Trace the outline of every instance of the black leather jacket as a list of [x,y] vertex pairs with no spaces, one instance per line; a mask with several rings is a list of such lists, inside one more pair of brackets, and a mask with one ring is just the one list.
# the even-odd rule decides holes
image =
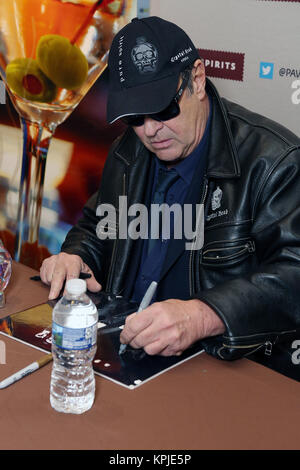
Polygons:
[[[300,139],[278,124],[220,97],[211,82],[207,79],[207,90],[212,98],[212,123],[208,154],[208,165],[202,199],[206,214],[204,245],[200,251],[191,251],[189,280],[191,298],[199,298],[213,308],[226,324],[225,335],[206,339],[203,343],[207,352],[221,359],[235,359],[280,341],[300,336]],[[142,203],[152,157],[149,152],[138,139],[133,131],[129,130],[113,144],[105,165],[99,192],[91,198],[85,207],[83,217],[69,233],[62,247],[62,251],[77,254],[88,264],[107,291],[120,294],[124,288],[133,241],[120,239],[100,241],[97,237],[95,229],[99,220],[94,213],[99,203],[107,203],[119,207],[118,195],[128,195],[128,205],[138,202]],[[212,204],[214,196],[216,203]]]

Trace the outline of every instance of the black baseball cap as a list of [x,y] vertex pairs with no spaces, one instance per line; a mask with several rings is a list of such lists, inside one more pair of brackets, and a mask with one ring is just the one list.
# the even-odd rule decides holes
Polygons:
[[176,93],[180,72],[193,63],[199,58],[199,53],[188,35],[179,27],[175,24],[158,17],[153,16],[140,19],[136,18],[119,31],[113,40],[110,50],[108,62],[109,78],[109,86],[107,108],[107,121],[111,123],[124,116],[139,114],[150,114],[159,112],[168,106]]

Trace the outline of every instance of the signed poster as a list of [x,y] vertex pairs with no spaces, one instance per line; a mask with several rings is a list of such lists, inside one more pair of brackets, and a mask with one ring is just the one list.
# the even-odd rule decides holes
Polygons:
[[[100,309],[98,301],[99,323],[98,321],[97,350],[93,363],[95,373],[128,388],[133,389],[171,368],[176,366],[201,353],[204,349],[198,344],[185,351],[181,356],[164,357],[147,355],[143,350],[135,350],[128,346],[124,354],[119,355],[121,329],[127,314],[135,310],[135,305],[129,306],[124,304],[122,309],[122,302],[117,299],[113,299],[108,308]],[[53,304],[49,302],[21,312],[10,315],[0,321],[0,332],[41,350],[51,351],[52,335],[52,310]],[[118,315],[114,316],[110,313],[119,309]],[[116,310],[115,303],[119,304]]]

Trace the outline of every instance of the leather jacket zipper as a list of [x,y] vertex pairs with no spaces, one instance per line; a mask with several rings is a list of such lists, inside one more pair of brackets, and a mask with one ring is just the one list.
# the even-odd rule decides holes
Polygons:
[[266,341],[268,342],[262,342],[253,344],[241,345],[235,345],[227,344],[223,343],[223,347],[233,349],[244,349],[256,347],[264,345],[264,344],[268,343],[273,344],[269,342],[271,341]]
[[265,355],[270,356],[271,356],[272,352],[272,349],[273,345],[271,341],[267,341],[263,344],[265,344]]
[[264,344],[268,343],[270,342],[262,343],[264,342],[260,343],[248,345],[240,346],[232,346],[224,344],[219,348],[217,352],[218,356],[222,359],[224,359],[224,357],[222,354],[222,349],[228,348],[231,349],[249,349],[249,352],[247,353],[243,353],[243,357],[245,357],[259,350]]
[[[112,253],[110,266],[109,269],[108,277],[106,290],[111,293],[111,288],[113,276],[113,273],[115,265],[116,256],[117,252],[118,240],[119,239],[118,235],[119,227],[117,223],[117,229],[116,238],[114,242],[113,247]],[[126,196],[126,175],[124,172],[123,177],[123,181],[122,196]]]
[[[251,253],[256,251],[255,250],[255,245],[253,241],[249,241],[245,243],[235,247],[219,248],[214,248],[206,250],[203,254],[203,259],[210,260],[230,260],[240,256],[247,252]],[[230,251],[233,248],[237,250],[234,254],[223,256],[222,257],[217,255],[215,256],[207,256],[210,252],[214,253],[219,252],[217,251],[223,252],[226,250]]]
[[[193,267],[194,262],[193,264],[195,254],[195,250],[191,250],[190,254],[189,271],[189,287],[190,295],[191,297],[194,293],[194,287],[193,289],[194,284]],[[204,187],[201,200],[201,204],[205,205],[205,201],[207,196],[208,188],[208,182],[205,176],[204,179]],[[203,216],[205,217],[205,209],[203,212]],[[202,251],[202,247],[200,251],[201,253]]]
[[250,351],[242,354],[245,357],[251,354],[252,354],[260,349],[264,346],[265,346],[265,355],[270,356],[272,352],[272,349],[273,345],[270,341],[266,341],[264,342],[247,345],[233,346],[225,344],[223,344],[221,348],[217,351],[217,353],[221,359],[224,359],[224,356],[222,354],[222,349],[228,348],[231,349],[235,350],[240,349],[247,349]]
[[230,340],[234,343],[235,341],[241,344],[229,344],[223,343],[223,344],[218,353],[221,356],[220,350],[223,348],[234,349],[232,350],[243,349],[252,349],[249,353],[254,352],[253,347],[256,350],[265,347],[264,352],[266,356],[271,356],[273,347],[273,345],[277,343],[278,339],[283,335],[288,335],[292,334],[292,335],[296,333],[296,330],[291,330],[287,331],[282,331],[277,333],[273,333],[274,339],[272,342],[270,339],[265,339],[262,341],[249,344],[245,344],[249,338],[244,336],[244,339],[238,338],[233,338]]

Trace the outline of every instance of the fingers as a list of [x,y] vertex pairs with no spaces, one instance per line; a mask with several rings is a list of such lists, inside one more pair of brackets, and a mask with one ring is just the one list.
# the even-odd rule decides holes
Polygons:
[[60,293],[65,281],[75,278],[79,278],[80,272],[85,272],[91,274],[91,278],[87,280],[87,288],[92,292],[98,292],[102,287],[96,280],[92,271],[82,260],[78,255],[73,255],[65,253],[60,253],[60,254],[51,256],[44,261],[40,269],[41,280],[46,284],[51,286],[49,294],[49,299],[54,299],[58,297]]
[[152,322],[151,308],[150,307],[137,314],[138,313],[134,313],[128,316],[127,316],[124,327],[120,336],[120,341],[126,344],[130,343],[134,347],[138,348],[144,345],[139,345],[136,339],[139,335],[145,336],[145,330]]
[[87,289],[91,292],[95,292],[93,293],[99,292],[102,288],[101,284],[100,283],[99,284],[92,273],[92,277],[91,278],[86,280],[87,284]]
[[92,271],[87,264],[85,264],[81,259],[81,266],[80,273],[86,273],[91,275],[91,277],[87,279],[86,278],[87,288],[90,292],[100,292],[98,291],[102,290],[102,286],[96,279]]
[[76,255],[69,255],[65,253],[60,253],[52,262],[49,269],[48,279],[50,276],[50,272],[52,272],[50,293],[49,294],[49,299],[57,298],[60,293],[65,281],[79,277],[82,261],[80,257]]
[[155,303],[141,312],[128,316],[123,330],[120,337],[122,343],[130,344],[134,348],[143,348],[147,354],[152,355],[158,354],[164,356],[181,355],[183,351],[203,336],[200,330],[199,324],[202,324],[201,313],[199,310],[199,305],[200,301],[194,302],[194,300],[184,301],[176,299],[172,299]]
[[164,357],[171,356],[181,356],[183,352],[184,351],[175,351],[172,346],[169,345],[159,353],[162,356],[166,356]]
[[179,345],[180,334],[177,327],[173,325],[173,318],[171,318],[169,305],[166,311],[164,303],[156,303],[141,312],[129,315],[126,320],[125,325],[120,337],[120,342],[128,344],[134,348],[143,348],[147,354],[152,355],[158,354],[164,356],[180,355],[182,351]]

